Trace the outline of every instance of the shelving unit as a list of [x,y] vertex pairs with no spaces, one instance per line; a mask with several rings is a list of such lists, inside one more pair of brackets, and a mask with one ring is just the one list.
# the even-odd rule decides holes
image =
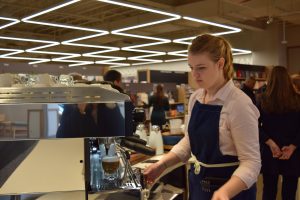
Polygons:
[[255,78],[257,82],[256,81],[255,89],[257,89],[259,88],[265,83],[267,75],[267,68],[264,66],[256,65],[238,64],[234,64],[234,79],[233,77],[234,82],[237,87],[241,87],[242,83],[249,77],[251,76]]

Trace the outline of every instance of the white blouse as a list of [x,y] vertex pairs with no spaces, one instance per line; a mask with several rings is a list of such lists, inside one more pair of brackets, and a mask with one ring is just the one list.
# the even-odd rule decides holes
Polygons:
[[[220,116],[219,129],[219,140],[220,150],[223,155],[228,155],[237,156],[240,164],[233,174],[241,179],[246,184],[249,189],[257,180],[261,166],[261,161],[259,145],[258,124],[259,112],[255,105],[252,102],[250,98],[239,89],[235,87],[233,81],[230,80],[220,89],[208,103],[212,105],[223,105]],[[191,157],[191,152],[189,138],[187,131],[188,123],[189,119],[187,121],[185,135],[179,143],[173,147],[171,151],[177,155],[184,163]],[[191,96],[189,101],[188,112],[190,119],[191,112],[196,101],[203,103],[205,93],[203,89],[197,89]]]

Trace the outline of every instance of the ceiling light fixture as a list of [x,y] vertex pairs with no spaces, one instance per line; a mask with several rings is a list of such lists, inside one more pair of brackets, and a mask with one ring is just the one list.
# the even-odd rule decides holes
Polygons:
[[[178,50],[180,51],[176,51],[168,52],[167,55],[179,56],[183,57],[187,57],[187,54],[188,50]],[[186,54],[181,54],[184,53]]]
[[241,30],[241,29],[234,27],[226,25],[213,22],[212,22],[205,20],[195,18],[191,17],[183,16],[184,17],[182,18],[187,20],[196,22],[209,25],[215,26],[227,29],[237,32],[240,32]]
[[42,25],[57,27],[71,29],[86,31],[95,32],[103,33],[104,34],[102,35],[110,33],[108,31],[104,31],[102,30],[89,28],[74,26],[61,24],[45,22],[38,21],[26,20],[22,19],[23,22],[28,23]]
[[111,0],[97,0],[99,1],[111,4],[119,5],[120,6],[132,8],[141,10],[150,12],[158,14],[166,15],[168,16],[175,17],[179,16],[179,15],[167,12],[154,9],[145,7],[132,4],[125,3]]
[[9,40],[25,41],[30,42],[45,43],[58,44],[60,43],[55,41],[41,40],[36,39],[22,38],[12,37],[0,36],[0,39]]
[[41,15],[45,14],[58,9],[69,5],[77,2],[81,0],[72,0],[67,2],[53,7],[42,11],[37,13],[24,18],[21,20],[28,20]]
[[70,67],[80,66],[84,65],[88,65],[95,64],[95,62],[89,61],[81,61],[83,62],[79,62],[75,64],[73,64],[67,65]]
[[166,60],[163,62],[172,62],[185,61],[188,59],[186,58],[181,58],[177,59],[172,59]]
[[96,34],[85,36],[72,39],[63,41],[63,42],[67,43],[71,43],[77,41],[88,39],[96,37],[99,37],[110,33],[107,31],[103,31],[103,33]]
[[2,25],[1,27],[0,25],[0,29],[3,29],[7,27],[11,26],[20,22],[20,20],[12,18],[2,17],[0,15],[0,20],[12,21],[10,23]]
[[233,48],[232,49],[232,54],[235,55],[239,55],[250,54],[253,52],[249,50],[248,50]]
[[150,62],[152,61],[147,62],[137,63],[133,63],[132,66],[136,66],[150,64],[161,63],[164,61],[160,60],[155,60],[157,61],[154,61]]
[[167,22],[177,20],[181,18],[182,17],[178,15],[177,17],[165,19],[164,20],[160,20],[147,23],[133,26],[128,27],[115,30],[112,31],[112,34],[118,34],[116,33],[130,30],[144,27],[158,24]]

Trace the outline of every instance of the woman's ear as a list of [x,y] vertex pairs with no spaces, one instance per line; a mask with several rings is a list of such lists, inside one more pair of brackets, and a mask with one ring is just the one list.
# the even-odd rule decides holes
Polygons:
[[223,70],[225,63],[225,59],[223,57],[219,59],[218,62],[218,67]]

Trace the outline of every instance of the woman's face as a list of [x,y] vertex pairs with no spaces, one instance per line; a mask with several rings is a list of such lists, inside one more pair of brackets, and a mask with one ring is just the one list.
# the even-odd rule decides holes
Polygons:
[[191,72],[194,79],[197,84],[200,88],[208,89],[213,88],[219,84],[220,82],[224,81],[223,69],[224,65],[224,60],[225,59],[221,58],[216,62],[215,62],[210,58],[208,53],[201,53],[197,54],[188,54],[188,63],[191,69]]

